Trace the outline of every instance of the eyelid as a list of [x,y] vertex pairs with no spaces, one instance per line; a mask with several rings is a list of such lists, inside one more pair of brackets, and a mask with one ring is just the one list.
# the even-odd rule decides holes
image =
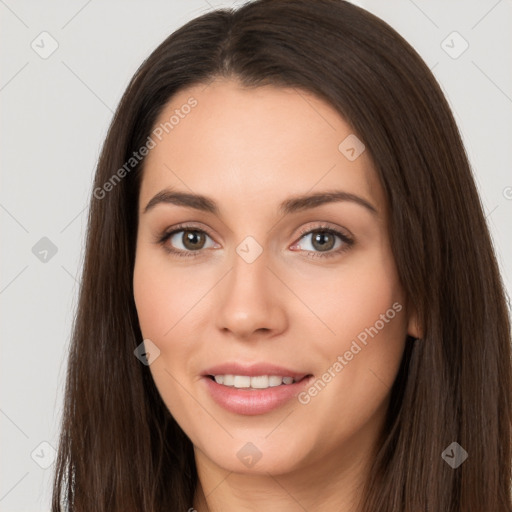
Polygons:
[[348,239],[354,240],[354,237],[351,232],[347,229],[330,223],[325,221],[321,222],[318,224],[311,223],[307,225],[302,227],[299,231],[298,240],[305,235],[315,231],[319,231],[323,230],[327,231],[336,232],[342,235]]
[[201,225],[197,225],[193,222],[186,222],[184,223],[180,223],[171,227],[164,229],[158,236],[162,238],[167,237],[180,231],[196,231],[203,232],[211,238],[213,239],[212,235],[209,232],[209,228],[206,228]]

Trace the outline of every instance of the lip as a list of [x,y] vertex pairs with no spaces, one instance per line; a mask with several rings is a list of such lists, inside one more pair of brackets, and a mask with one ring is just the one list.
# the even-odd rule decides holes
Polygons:
[[[201,379],[205,386],[206,391],[215,402],[228,411],[237,414],[250,416],[264,414],[283,406],[307,387],[310,381],[314,378],[312,374],[295,371],[271,364],[261,363],[253,364],[248,366],[237,363],[226,363],[208,369],[203,374]],[[264,375],[275,375],[293,378],[298,381],[292,384],[271,387],[264,389],[254,389],[229,387],[217,383],[209,376],[216,375],[226,375],[224,374],[253,376]]]

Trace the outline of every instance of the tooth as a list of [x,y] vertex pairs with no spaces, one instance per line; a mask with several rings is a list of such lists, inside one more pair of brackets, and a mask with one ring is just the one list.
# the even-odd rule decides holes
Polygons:
[[282,381],[282,377],[276,376],[269,376],[269,386],[272,387],[278,386],[282,384],[283,380]]
[[250,384],[252,388],[263,389],[267,388],[269,384],[269,377],[265,375],[264,376],[260,376],[252,377],[251,380]]
[[235,376],[234,377],[234,384],[233,382],[234,387],[239,388],[249,388],[251,385],[251,377],[247,376],[241,376],[237,375]]
[[234,384],[234,376],[232,375],[224,375],[223,378],[223,384],[227,386],[233,386]]
[[294,383],[294,379],[291,377],[287,377],[262,375],[253,377],[241,375],[231,375],[215,375],[214,380],[219,384],[227,386],[233,386],[237,388],[242,388],[265,389],[269,387],[275,387],[283,384],[288,385]]

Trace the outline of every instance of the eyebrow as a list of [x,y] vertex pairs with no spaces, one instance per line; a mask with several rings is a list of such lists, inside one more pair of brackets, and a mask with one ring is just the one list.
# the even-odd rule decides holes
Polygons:
[[[318,207],[324,204],[346,201],[355,203],[363,207],[375,215],[378,215],[378,211],[370,202],[363,198],[354,194],[339,190],[334,190],[291,197],[280,204],[279,211],[282,215],[288,215],[296,212]],[[216,203],[212,199],[202,195],[181,192],[164,189],[156,194],[147,204],[142,213],[146,213],[159,204],[173,204],[179,206],[187,207],[206,212],[219,216],[219,209]]]

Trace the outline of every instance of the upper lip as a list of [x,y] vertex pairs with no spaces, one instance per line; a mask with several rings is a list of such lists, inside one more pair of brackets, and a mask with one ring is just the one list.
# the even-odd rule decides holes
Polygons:
[[274,364],[262,362],[245,365],[233,362],[227,362],[222,364],[216,365],[206,369],[203,373],[204,376],[229,375],[250,376],[273,375],[285,377],[291,377],[296,381],[300,380],[309,374],[309,373],[292,370]]

